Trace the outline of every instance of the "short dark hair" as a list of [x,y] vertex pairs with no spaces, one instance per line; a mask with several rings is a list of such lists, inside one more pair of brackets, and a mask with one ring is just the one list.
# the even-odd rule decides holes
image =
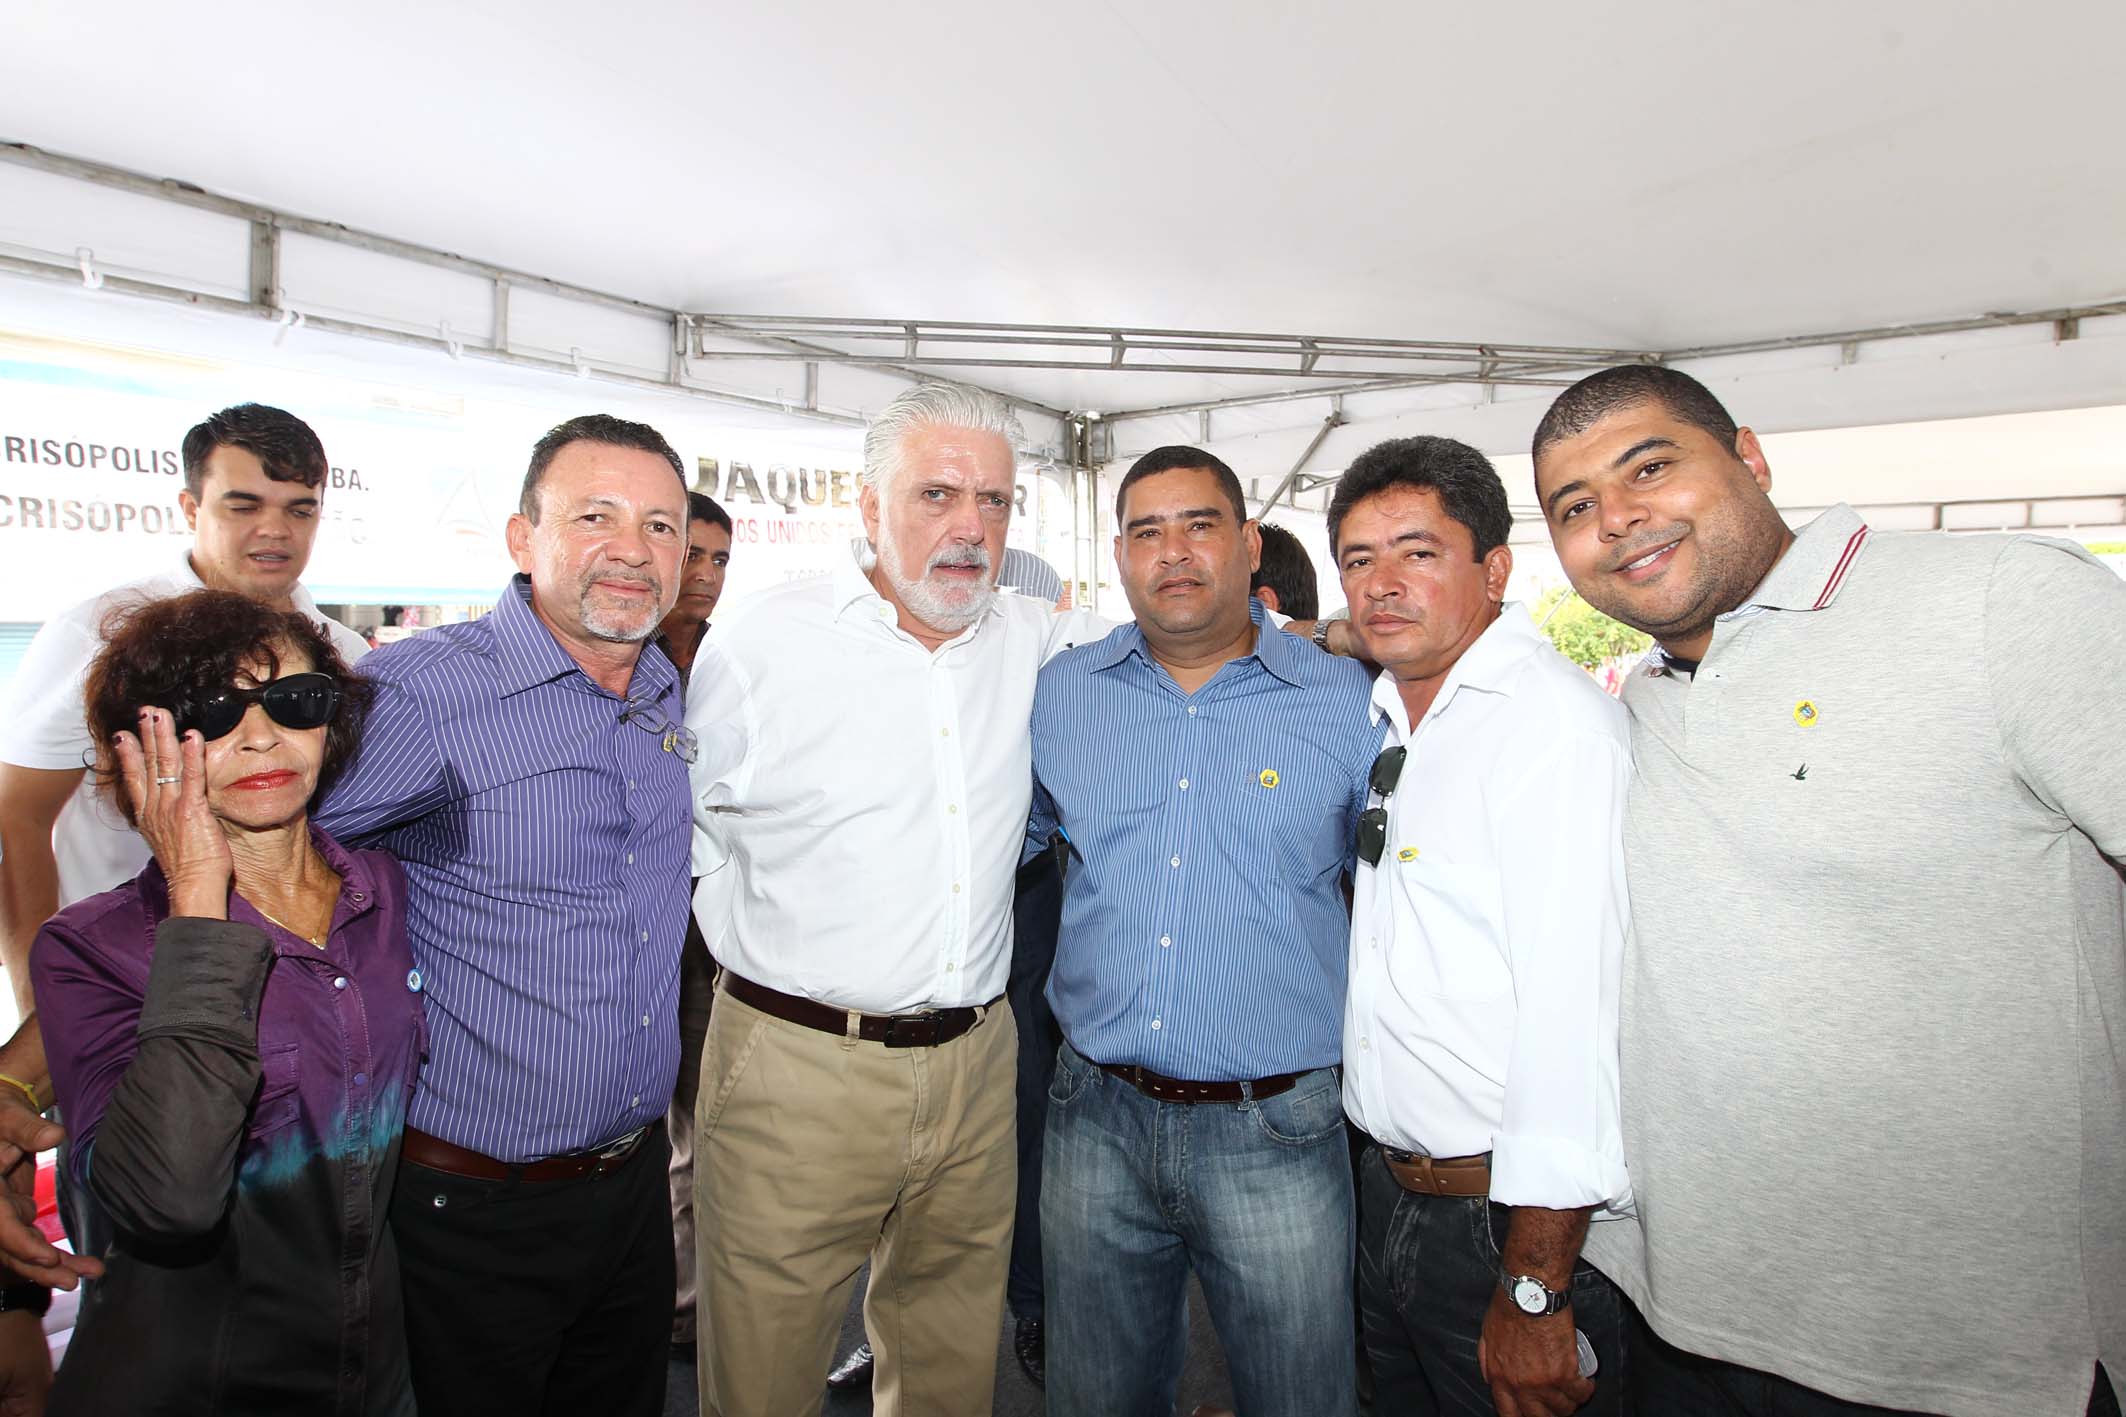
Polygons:
[[1152,450],[1138,459],[1124,476],[1116,491],[1115,516],[1118,531],[1123,521],[1123,510],[1129,488],[1144,478],[1169,471],[1202,469],[1213,473],[1238,519],[1243,522],[1248,519],[1244,493],[1237,477],[1228,465],[1211,453],[1198,448],[1182,445],[1166,445]]
[[688,491],[688,504],[690,521],[705,522],[720,526],[728,533],[736,533],[731,517],[714,498],[700,492]]
[[1733,447],[1739,427],[1712,391],[1690,375],[1663,365],[1631,364],[1611,367],[1585,377],[1561,392],[1540,421],[1532,439],[1532,456],[1537,457],[1555,443],[1579,435],[1610,414],[1626,407],[1658,402],[1680,421],[1700,429],[1728,449]]
[[1319,605],[1316,572],[1308,553],[1294,534],[1274,524],[1260,523],[1261,553],[1260,565],[1251,581],[1251,592],[1266,586],[1276,593],[1280,613],[1302,621],[1318,618]]
[[181,455],[186,489],[195,499],[201,495],[208,457],[217,447],[234,446],[256,455],[270,481],[297,482],[312,489],[323,485],[329,473],[329,463],[319,437],[307,423],[282,409],[255,403],[244,403],[220,410],[189,429],[182,442]]
[[1447,515],[1470,531],[1478,561],[1508,541],[1513,521],[1504,486],[1488,459],[1474,447],[1445,437],[1417,436],[1380,442],[1357,457],[1338,480],[1326,515],[1332,552],[1339,546],[1341,523],[1359,501],[1393,487],[1435,491]]
[[232,686],[240,669],[259,662],[269,666],[269,677],[278,674],[282,647],[302,650],[318,672],[334,675],[341,687],[335,717],[329,725],[313,805],[359,751],[364,720],[375,692],[370,682],[353,674],[324,630],[304,614],[277,610],[235,592],[202,589],[180,596],[121,606],[102,625],[104,643],[85,674],[84,709],[96,751],[95,782],[131,824],[135,813],[121,782],[113,744],[118,731],[138,733],[138,710],[151,705],[179,713],[179,704],[196,704]]
[[557,455],[572,442],[585,441],[655,453],[668,461],[685,490],[687,478],[682,460],[666,439],[651,426],[604,414],[591,414],[574,417],[552,428],[536,442],[521,490],[519,511],[535,525],[539,520],[538,488],[548,467]]

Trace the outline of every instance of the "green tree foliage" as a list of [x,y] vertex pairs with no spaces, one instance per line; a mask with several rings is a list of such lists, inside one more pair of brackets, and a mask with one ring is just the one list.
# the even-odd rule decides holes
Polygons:
[[1613,657],[1642,655],[1651,645],[1651,637],[1611,619],[1572,593],[1568,586],[1559,586],[1545,592],[1532,608],[1533,619],[1542,625],[1543,631],[1560,652],[1585,669],[1594,670]]

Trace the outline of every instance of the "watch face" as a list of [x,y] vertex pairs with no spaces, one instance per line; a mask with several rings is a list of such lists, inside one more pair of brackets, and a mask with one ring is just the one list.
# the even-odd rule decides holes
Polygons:
[[1549,1292],[1537,1279],[1523,1276],[1515,1279],[1510,1290],[1510,1296],[1518,1307],[1531,1315],[1543,1315],[1549,1307]]

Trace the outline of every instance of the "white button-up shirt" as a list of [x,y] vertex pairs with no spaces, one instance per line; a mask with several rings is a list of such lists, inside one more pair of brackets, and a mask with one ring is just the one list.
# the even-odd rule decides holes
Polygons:
[[1512,603],[1463,654],[1419,723],[1410,725],[1393,677],[1384,672],[1374,686],[1374,712],[1409,753],[1387,807],[1387,841],[1377,866],[1357,865],[1344,1047],[1346,1109],[1360,1128],[1389,1146],[1445,1158],[1492,1152],[1492,1200],[1511,1205],[1625,1208],[1630,1197],[1620,1135],[1617,1021],[1628,906],[1621,840],[1631,761],[1624,710],[1543,639],[1519,604]]
[[1084,611],[1061,613],[1038,599],[1000,591],[981,620],[933,653],[903,630],[852,554],[829,574],[789,583],[751,599],[706,639],[690,674],[687,719],[699,742],[694,766],[696,914],[713,954],[739,976],[784,992],[867,1013],[894,1013],[988,1002],[1004,992],[1009,970],[1014,879],[1024,843],[1031,794],[1030,711],[1038,668],[1052,653],[1105,634],[1111,623]]

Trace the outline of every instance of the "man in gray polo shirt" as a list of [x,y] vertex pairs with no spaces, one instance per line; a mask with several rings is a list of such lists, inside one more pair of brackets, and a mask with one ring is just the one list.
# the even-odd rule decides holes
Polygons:
[[2029,537],[1874,534],[1842,505],[1791,533],[1766,496],[1771,477],[1758,441],[1686,374],[1633,365],[1593,375],[1560,395],[1534,437],[1536,490],[1564,569],[1590,604],[1655,636],[1659,646],[1627,685],[1636,769],[1625,833],[1633,919],[1621,999],[1623,1138],[1643,1225],[1599,1227],[1585,1253],[1635,1299],[1658,1338],[1632,1355],[1644,1411],[1816,1415],[1912,1408],[1964,1417],[2058,1417],[2115,1412],[2126,1355],[2126,951],[2118,861],[2126,852],[2126,584],[2073,546]]

